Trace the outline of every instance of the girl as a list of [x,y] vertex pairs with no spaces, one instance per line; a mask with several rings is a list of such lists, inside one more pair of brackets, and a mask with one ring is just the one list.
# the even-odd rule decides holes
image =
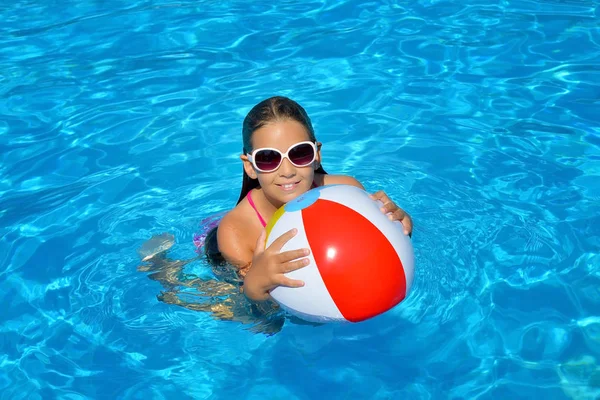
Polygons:
[[[277,96],[262,101],[251,110],[243,122],[243,152],[240,157],[243,164],[243,179],[241,192],[236,207],[226,214],[217,227],[212,230],[206,238],[205,253],[212,262],[228,263],[238,268],[238,272],[243,280],[243,291],[247,298],[254,301],[268,300],[270,290],[280,285],[295,287],[303,286],[304,282],[287,278],[284,274],[308,265],[309,248],[280,252],[284,244],[297,233],[294,228],[265,248],[266,224],[278,208],[314,187],[332,184],[349,184],[365,189],[354,177],[327,174],[321,164],[321,144],[316,139],[310,119],[302,107],[289,98]],[[389,219],[401,221],[405,234],[412,235],[412,221],[409,215],[391,201],[385,193],[379,191],[370,197],[382,203],[381,211],[389,215]]]

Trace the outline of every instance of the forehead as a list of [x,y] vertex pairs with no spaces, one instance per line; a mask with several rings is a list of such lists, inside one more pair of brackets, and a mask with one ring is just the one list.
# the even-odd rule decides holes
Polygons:
[[264,147],[270,147],[285,151],[292,145],[303,141],[310,140],[309,134],[304,126],[299,122],[292,120],[285,120],[283,121],[275,121],[267,124],[254,132],[252,136],[252,145],[254,149]]

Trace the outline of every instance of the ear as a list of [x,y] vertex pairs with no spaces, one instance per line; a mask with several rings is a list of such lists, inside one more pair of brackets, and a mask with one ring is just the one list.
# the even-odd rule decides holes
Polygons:
[[252,164],[248,159],[249,158],[245,155],[243,153],[240,157],[243,163],[243,166],[244,170],[248,176],[252,179],[257,179],[257,174]]

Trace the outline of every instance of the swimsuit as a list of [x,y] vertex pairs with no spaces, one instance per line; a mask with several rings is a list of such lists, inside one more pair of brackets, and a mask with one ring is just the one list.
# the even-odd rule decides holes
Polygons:
[[[267,223],[266,222],[257,209],[252,199],[251,194],[252,190],[248,192],[247,197],[248,201],[251,206],[255,211],[263,227],[266,227]],[[313,183],[311,189],[317,187],[317,186],[313,180]]]
[[252,199],[251,194],[252,190],[248,192],[247,197],[248,201],[251,206],[255,211],[263,227],[266,227],[266,223],[265,221],[255,206],[255,205]]

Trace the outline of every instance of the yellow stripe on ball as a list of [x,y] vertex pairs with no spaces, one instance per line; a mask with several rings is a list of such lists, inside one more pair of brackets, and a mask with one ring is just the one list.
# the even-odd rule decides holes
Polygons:
[[272,229],[277,222],[284,213],[285,212],[284,205],[277,210],[269,221],[266,227],[266,233],[265,246],[268,241],[270,233],[271,233]]

